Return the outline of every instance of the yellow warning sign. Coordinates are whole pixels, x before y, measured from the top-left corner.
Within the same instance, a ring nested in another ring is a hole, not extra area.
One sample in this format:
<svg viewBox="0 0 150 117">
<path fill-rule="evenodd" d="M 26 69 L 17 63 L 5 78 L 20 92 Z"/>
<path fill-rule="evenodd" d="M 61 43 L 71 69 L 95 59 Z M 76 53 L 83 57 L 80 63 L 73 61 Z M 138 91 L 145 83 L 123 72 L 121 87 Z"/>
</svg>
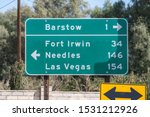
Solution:
<svg viewBox="0 0 150 117">
<path fill-rule="evenodd" d="M 146 100 L 147 98 L 146 90 L 146 86 L 144 85 L 138 85 L 122 84 L 109 84 L 103 83 L 102 85 L 101 83 L 100 90 L 100 100 Z"/>
</svg>

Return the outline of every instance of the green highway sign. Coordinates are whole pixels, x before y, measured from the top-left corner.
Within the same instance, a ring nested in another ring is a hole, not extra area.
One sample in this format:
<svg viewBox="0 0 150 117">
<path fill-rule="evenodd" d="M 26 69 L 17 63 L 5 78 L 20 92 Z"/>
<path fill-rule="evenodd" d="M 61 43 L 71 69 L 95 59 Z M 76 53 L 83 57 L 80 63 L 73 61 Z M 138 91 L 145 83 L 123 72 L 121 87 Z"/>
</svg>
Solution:
<svg viewBox="0 0 150 117">
<path fill-rule="evenodd" d="M 55 19 L 55 18 L 49 19 L 51 18 L 30 18 L 26 20 L 25 27 L 25 70 L 28 75 L 55 75 L 53 74 L 62 75 L 117 75 L 126 74 L 128 71 L 128 23 L 125 19 L 121 18 L 103 18 L 89 19 L 73 18 L 75 19 L 69 18 L 62 18 L 64 19 L 59 18 Z"/>
</svg>

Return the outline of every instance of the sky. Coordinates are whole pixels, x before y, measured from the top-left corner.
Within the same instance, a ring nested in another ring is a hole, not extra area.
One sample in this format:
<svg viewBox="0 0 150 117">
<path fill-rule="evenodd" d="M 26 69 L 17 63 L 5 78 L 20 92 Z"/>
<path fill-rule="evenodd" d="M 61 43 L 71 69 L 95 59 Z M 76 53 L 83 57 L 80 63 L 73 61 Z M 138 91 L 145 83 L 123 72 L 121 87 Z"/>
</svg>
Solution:
<svg viewBox="0 0 150 117">
<path fill-rule="evenodd" d="M 9 9 L 14 8 L 12 7 L 17 7 L 17 0 L 0 0 L 0 12 L 4 12 L 3 13 Z M 103 5 L 105 1 L 106 0 L 84 0 L 87 1 L 89 3 L 90 7 L 90 8 L 94 8 L 96 6 L 103 7 Z M 30 6 L 32 6 L 34 0 L 21 0 L 21 5 L 25 5 L 26 4 Z M 130 1 L 131 0 L 124 0 L 124 1 L 127 5 Z M 111 0 L 112 4 L 113 3 L 117 1 L 119 0 Z M 8 5 L 6 4 L 11 3 Z"/>
</svg>

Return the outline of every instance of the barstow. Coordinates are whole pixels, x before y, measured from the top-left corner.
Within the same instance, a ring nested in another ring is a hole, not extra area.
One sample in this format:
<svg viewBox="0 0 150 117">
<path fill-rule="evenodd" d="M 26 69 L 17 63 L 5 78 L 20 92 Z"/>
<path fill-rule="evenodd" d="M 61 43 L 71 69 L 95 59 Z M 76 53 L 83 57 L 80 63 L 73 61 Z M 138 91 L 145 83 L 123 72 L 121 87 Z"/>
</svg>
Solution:
<svg viewBox="0 0 150 117">
<path fill-rule="evenodd" d="M 48 30 L 55 31 L 64 31 L 68 30 L 75 31 L 73 30 L 79 31 L 83 28 L 82 27 L 81 25 L 68 25 L 70 24 L 62 25 L 57 25 L 49 24 L 45 24 L 45 30 L 50 31 Z"/>
</svg>

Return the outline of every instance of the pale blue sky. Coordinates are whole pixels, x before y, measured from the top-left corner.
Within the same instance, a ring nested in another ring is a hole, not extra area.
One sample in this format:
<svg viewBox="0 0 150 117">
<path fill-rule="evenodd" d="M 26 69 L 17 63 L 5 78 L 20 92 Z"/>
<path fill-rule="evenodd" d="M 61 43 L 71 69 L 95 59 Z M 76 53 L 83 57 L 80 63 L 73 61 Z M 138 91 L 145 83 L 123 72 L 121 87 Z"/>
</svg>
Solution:
<svg viewBox="0 0 150 117">
<path fill-rule="evenodd" d="M 4 12 L 7 11 L 7 10 L 17 6 L 17 0 L 16 0 L 9 5 L 3 8 L 1 8 L 12 1 L 14 0 L 0 0 L 0 12 Z M 105 0 L 86 0 L 84 1 L 88 1 L 90 6 L 90 8 L 94 8 L 96 6 L 102 7 L 104 3 Z M 28 4 L 26 5 L 32 6 L 32 2 L 35 0 L 21 0 L 21 4 L 23 5 Z M 130 2 L 130 0 L 124 0 L 126 4 Z M 117 0 L 111 0 L 113 4 L 115 1 L 119 1 Z"/>
</svg>

